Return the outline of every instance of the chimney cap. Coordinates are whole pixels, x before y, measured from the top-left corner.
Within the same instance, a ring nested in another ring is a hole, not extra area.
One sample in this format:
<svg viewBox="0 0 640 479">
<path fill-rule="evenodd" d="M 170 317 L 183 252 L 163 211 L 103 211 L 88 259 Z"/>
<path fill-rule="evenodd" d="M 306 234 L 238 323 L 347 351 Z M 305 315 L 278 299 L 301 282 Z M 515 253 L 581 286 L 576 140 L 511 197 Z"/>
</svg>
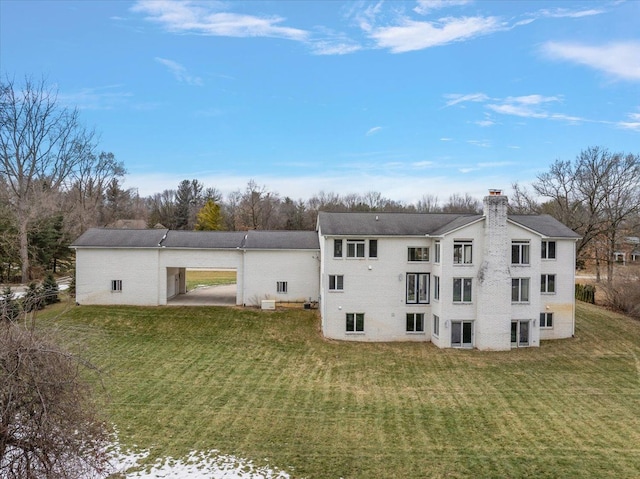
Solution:
<svg viewBox="0 0 640 479">
<path fill-rule="evenodd" d="M 502 190 L 498 189 L 489 189 L 489 195 L 492 196 L 501 196 L 502 194 Z"/>
</svg>

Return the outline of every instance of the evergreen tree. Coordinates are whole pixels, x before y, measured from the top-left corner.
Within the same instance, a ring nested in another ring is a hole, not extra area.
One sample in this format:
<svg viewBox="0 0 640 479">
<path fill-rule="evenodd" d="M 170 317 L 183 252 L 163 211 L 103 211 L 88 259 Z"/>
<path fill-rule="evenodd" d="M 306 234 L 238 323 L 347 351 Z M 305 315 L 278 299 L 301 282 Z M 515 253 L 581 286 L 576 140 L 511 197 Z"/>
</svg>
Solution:
<svg viewBox="0 0 640 479">
<path fill-rule="evenodd" d="M 0 323 L 5 322 L 14 322 L 18 319 L 20 312 L 20 308 L 18 302 L 15 298 L 15 296 L 10 287 L 5 287 L 0 295 Z"/>
<path fill-rule="evenodd" d="M 57 283 L 52 273 L 50 271 L 43 280 L 42 287 L 42 292 L 44 299 L 44 304 L 52 304 L 56 303 L 60 301 L 59 296 L 59 288 Z"/>
<path fill-rule="evenodd" d="M 219 205 L 212 200 L 209 199 L 198 213 L 195 229 L 199 231 L 214 231 L 223 229 L 222 225 L 223 221 L 221 210 Z"/>
</svg>

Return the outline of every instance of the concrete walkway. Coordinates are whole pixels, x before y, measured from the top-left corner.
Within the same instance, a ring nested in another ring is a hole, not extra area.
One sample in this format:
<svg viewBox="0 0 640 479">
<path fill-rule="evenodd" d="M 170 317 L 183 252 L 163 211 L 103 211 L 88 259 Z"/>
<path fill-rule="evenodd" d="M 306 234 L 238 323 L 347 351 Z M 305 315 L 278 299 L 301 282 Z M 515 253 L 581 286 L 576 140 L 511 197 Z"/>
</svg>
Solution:
<svg viewBox="0 0 640 479">
<path fill-rule="evenodd" d="M 231 285 L 209 286 L 202 286 L 183 294 L 179 295 L 168 301 L 168 306 L 234 306 L 236 303 L 236 283 Z"/>
</svg>

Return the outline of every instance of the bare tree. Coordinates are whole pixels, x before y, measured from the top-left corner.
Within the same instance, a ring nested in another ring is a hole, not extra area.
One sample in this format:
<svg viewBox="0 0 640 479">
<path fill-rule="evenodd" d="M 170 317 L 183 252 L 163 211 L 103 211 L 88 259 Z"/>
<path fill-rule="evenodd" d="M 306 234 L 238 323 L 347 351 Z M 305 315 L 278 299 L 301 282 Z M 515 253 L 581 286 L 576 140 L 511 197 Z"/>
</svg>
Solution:
<svg viewBox="0 0 640 479">
<path fill-rule="evenodd" d="M 71 174 L 82 160 L 93 154 L 95 148 L 94 133 L 81 126 L 77 109 L 71 110 L 58 104 L 56 92 L 48 88 L 44 81 L 35 82 L 27 78 L 22 89 L 17 91 L 13 80 L 8 79 L 0 85 L 0 174 L 8 186 L 11 209 L 17 224 L 22 278 L 23 282 L 29 280 L 30 268 L 28 229 L 30 221 L 51 205 L 49 196 L 56 193 L 71 178 Z"/>
<path fill-rule="evenodd" d="M 439 205 L 439 201 L 437 195 L 429 194 L 424 194 L 421 198 L 417 203 L 415 207 L 418 213 L 438 213 L 441 209 Z"/>
<path fill-rule="evenodd" d="M 468 194 L 462 195 L 455 193 L 449 197 L 448 202 L 442 206 L 442 213 L 451 213 L 466 214 L 464 213 L 478 214 L 482 212 L 482 203 Z"/>
<path fill-rule="evenodd" d="M 602 147 L 591 147 L 582 151 L 574 162 L 557 160 L 546 173 L 541 174 L 533 185 L 534 190 L 541 196 L 549 198 L 548 202 L 541 205 L 541 211 L 552 215 L 582 236 L 577 247 L 577 257 L 586 258 L 589 251 L 596 265 L 596 273 L 599 277 L 601 262 L 606 262 L 609 280 L 611 279 L 613 255 L 622 225 L 640 211 L 640 156 L 632 154 L 612 153 Z"/>
<path fill-rule="evenodd" d="M 82 364 L 76 356 L 61 349 L 50 339 L 51 332 L 38 332 L 15 322 L 0 320 L 0 477 L 8 479 L 80 479 L 106 473 L 108 463 L 105 451 L 110 431 L 99 417 L 87 383 L 82 378 Z"/>
</svg>

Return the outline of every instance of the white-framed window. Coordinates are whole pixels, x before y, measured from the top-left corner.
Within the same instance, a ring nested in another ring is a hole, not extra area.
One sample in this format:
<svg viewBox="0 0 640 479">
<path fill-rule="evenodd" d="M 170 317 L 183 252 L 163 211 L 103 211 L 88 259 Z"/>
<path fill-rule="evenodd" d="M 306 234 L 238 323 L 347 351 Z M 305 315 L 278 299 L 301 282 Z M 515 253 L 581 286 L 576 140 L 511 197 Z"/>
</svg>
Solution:
<svg viewBox="0 0 640 479">
<path fill-rule="evenodd" d="M 408 247 L 408 262 L 429 262 L 429 247 Z"/>
<path fill-rule="evenodd" d="M 529 252 L 530 248 L 529 241 L 513 241 L 512 246 L 511 263 L 515 265 L 530 265 L 530 257 Z"/>
<path fill-rule="evenodd" d="M 329 291 L 343 291 L 344 287 L 344 276 L 342 275 L 329 275 Z"/>
<path fill-rule="evenodd" d="M 546 329 L 554 327 L 553 326 L 553 313 L 551 312 L 542 312 L 541 314 L 540 312 L 539 324 L 540 328 Z"/>
<path fill-rule="evenodd" d="M 111 292 L 122 292 L 122 280 L 111 280 Z"/>
<path fill-rule="evenodd" d="M 406 278 L 406 302 L 410 304 L 424 304 L 429 303 L 429 273 L 407 273 Z"/>
<path fill-rule="evenodd" d="M 364 313 L 346 313 L 346 332 L 364 332 Z"/>
<path fill-rule="evenodd" d="M 420 333 L 424 333 L 424 313 L 406 313 L 406 332 Z"/>
<path fill-rule="evenodd" d="M 473 347 L 473 321 L 451 321 L 451 346 L 455 348 L 469 348 Z"/>
<path fill-rule="evenodd" d="M 512 278 L 512 303 L 524 303 L 529 302 L 529 292 L 530 278 Z"/>
<path fill-rule="evenodd" d="M 472 278 L 453 278 L 453 302 L 458 303 L 470 303 L 472 300 Z"/>
<path fill-rule="evenodd" d="M 453 260 L 454 264 L 472 264 L 472 241 L 454 241 L 453 250 Z"/>
<path fill-rule="evenodd" d="M 433 321 L 432 332 L 433 336 L 438 337 L 439 335 L 439 327 L 440 323 L 439 320 L 439 316 L 438 316 L 434 314 L 433 317 Z"/>
<path fill-rule="evenodd" d="M 556 241 L 544 240 L 541 243 L 541 259 L 556 259 Z"/>
<path fill-rule="evenodd" d="M 347 258 L 365 258 L 365 241 L 363 240 L 351 239 L 347 239 Z"/>
<path fill-rule="evenodd" d="M 288 289 L 288 285 L 286 281 L 277 281 L 277 293 L 282 294 L 286 294 Z"/>
<path fill-rule="evenodd" d="M 434 301 L 435 300 L 439 300 L 440 298 L 440 277 L 434 275 L 433 280 L 434 285 L 433 290 Z"/>
<path fill-rule="evenodd" d="M 342 258 L 343 254 L 343 240 L 341 239 L 334 239 L 334 258 Z"/>
<path fill-rule="evenodd" d="M 541 274 L 541 293 L 555 293 L 556 291 L 555 284 L 556 274 Z"/>
<path fill-rule="evenodd" d="M 529 346 L 530 342 L 530 320 L 513 320 L 511 323 L 511 347 L 524 347 Z"/>
<path fill-rule="evenodd" d="M 369 252 L 368 254 L 369 258 L 377 258 L 378 256 L 378 240 L 376 239 L 370 239 L 369 242 Z"/>
<path fill-rule="evenodd" d="M 441 251 L 441 246 L 440 241 L 435 241 L 434 246 L 434 262 L 439 264 L 440 263 Z"/>
</svg>

